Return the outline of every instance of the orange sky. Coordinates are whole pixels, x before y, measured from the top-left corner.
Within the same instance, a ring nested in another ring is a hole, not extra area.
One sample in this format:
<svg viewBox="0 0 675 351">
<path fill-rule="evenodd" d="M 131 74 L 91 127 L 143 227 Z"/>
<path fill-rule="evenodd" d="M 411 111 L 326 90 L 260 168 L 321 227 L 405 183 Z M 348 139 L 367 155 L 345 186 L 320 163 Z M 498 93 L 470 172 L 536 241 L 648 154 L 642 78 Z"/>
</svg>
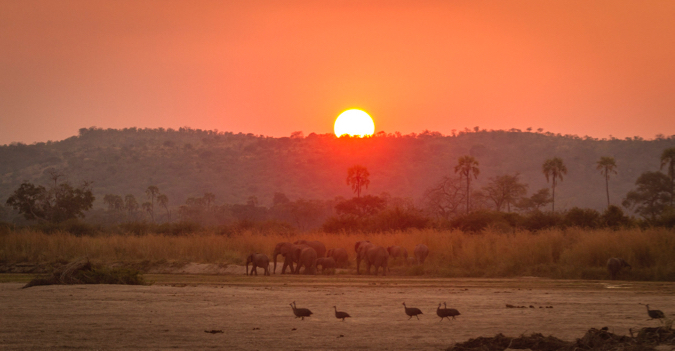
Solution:
<svg viewBox="0 0 675 351">
<path fill-rule="evenodd" d="M 446 134 L 476 126 L 488 129 L 539 128 L 556 133 L 621 138 L 638 135 L 648 139 L 658 134 L 675 135 L 675 1 L 468 1 L 106 1 L 0 0 L 0 143 L 59 140 L 76 134 L 79 128 L 94 126 L 103 128 L 152 127 L 177 128 L 182 126 L 287 137 L 294 131 L 331 133 L 333 120 L 342 110 L 357 107 L 368 111 L 375 119 L 376 131 L 411 133 L 428 129 Z"/>
</svg>

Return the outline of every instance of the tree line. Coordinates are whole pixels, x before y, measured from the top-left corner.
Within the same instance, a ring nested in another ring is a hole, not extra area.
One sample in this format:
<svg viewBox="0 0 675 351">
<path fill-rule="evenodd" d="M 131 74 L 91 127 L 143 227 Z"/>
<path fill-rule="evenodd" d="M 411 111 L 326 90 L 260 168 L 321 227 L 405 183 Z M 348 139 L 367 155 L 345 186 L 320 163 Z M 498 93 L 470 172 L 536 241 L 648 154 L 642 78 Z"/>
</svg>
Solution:
<svg viewBox="0 0 675 351">
<path fill-rule="evenodd" d="M 420 198 L 392 197 L 389 193 L 380 191 L 378 195 L 363 195 L 371 183 L 381 190 L 382 175 L 373 179 L 367 167 L 357 166 L 347 168 L 347 184 L 356 197 L 351 199 L 340 196 L 327 200 L 306 199 L 299 197 L 292 201 L 283 190 L 274 192 L 270 206 L 261 205 L 258 195 L 249 195 L 244 203 L 222 204 L 223 199 L 216 199 L 216 191 L 205 190 L 202 196 L 188 196 L 183 204 L 175 204 L 177 196 L 166 190 L 166 183 L 151 185 L 135 193 L 101 193 L 105 209 L 93 209 L 94 192 L 90 181 L 74 187 L 70 182 L 58 182 L 63 176 L 52 168 L 45 173 L 52 182 L 45 186 L 26 181 L 13 191 L 6 202 L 8 206 L 27 220 L 56 223 L 83 217 L 87 212 L 89 221 L 110 224 L 145 222 L 153 224 L 174 224 L 190 222 L 205 226 L 232 225 L 250 227 L 263 224 L 305 230 L 320 228 L 329 231 L 352 230 L 393 230 L 411 227 L 448 226 L 459 218 L 486 211 L 527 216 L 534 213 L 557 214 L 557 191 L 568 174 L 578 173 L 579 163 L 570 168 L 560 156 L 544 159 L 540 170 L 550 187 L 538 189 L 527 196 L 529 186 L 520 172 L 501 174 L 489 171 L 483 186 L 473 189 L 476 181 L 484 177 L 479 159 L 487 157 L 489 163 L 495 162 L 494 157 L 486 156 L 479 145 L 473 145 L 470 153 L 459 157 L 456 164 L 446 167 L 454 171 L 442 176 L 425 189 Z M 647 225 L 666 223 L 673 210 L 673 156 L 675 147 L 662 151 L 659 170 L 643 172 L 621 202 L 623 208 L 641 217 L 631 222 Z M 610 182 L 621 169 L 613 156 L 602 156 L 592 165 L 603 180 L 607 209 L 628 218 L 619 207 L 611 206 Z M 263 140 L 251 135 L 230 135 L 242 141 L 239 150 L 251 150 L 251 142 Z M 442 141 L 442 136 L 420 134 L 409 141 L 432 147 L 427 141 Z M 361 147 L 362 140 L 347 140 L 340 141 L 346 148 Z M 80 137 L 93 141 L 89 136 L 99 131 L 85 130 Z M 304 135 L 297 135 L 288 140 L 294 143 L 303 142 Z M 173 151 L 177 144 L 164 142 L 162 148 Z M 191 153 L 196 149 L 185 144 L 181 150 Z M 218 140 L 222 135 L 210 132 L 207 136 Z M 398 135 L 377 137 L 403 139 L 407 137 Z M 487 136 L 503 137 L 500 133 L 487 132 Z M 202 131 L 191 131 L 188 135 L 199 136 Z M 580 208 L 572 208 L 563 212 L 575 213 Z M 256 186 L 250 185 L 249 191 L 256 193 Z M 199 157 L 210 157 L 203 150 Z M 473 133 L 479 135 L 485 132 L 478 130 Z M 212 143 L 204 137 L 203 143 Z M 375 174 L 382 172 L 377 166 Z"/>
</svg>

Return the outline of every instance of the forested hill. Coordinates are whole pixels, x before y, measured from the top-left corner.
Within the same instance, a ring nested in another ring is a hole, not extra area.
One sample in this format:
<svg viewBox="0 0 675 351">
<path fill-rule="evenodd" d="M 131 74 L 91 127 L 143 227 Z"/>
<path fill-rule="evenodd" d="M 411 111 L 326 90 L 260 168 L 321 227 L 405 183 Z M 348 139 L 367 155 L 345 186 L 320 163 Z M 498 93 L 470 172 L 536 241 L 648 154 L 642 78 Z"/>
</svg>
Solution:
<svg viewBox="0 0 675 351">
<path fill-rule="evenodd" d="M 126 195 L 130 193 L 143 200 L 148 185 L 154 185 L 169 198 L 169 207 L 179 207 L 189 197 L 198 197 L 207 192 L 215 194 L 217 204 L 245 203 L 249 197 L 255 196 L 261 206 L 270 206 L 274 192 L 285 193 L 292 201 L 300 198 L 328 200 L 340 196 L 348 198 L 354 195 L 346 182 L 347 169 L 357 164 L 365 166 L 370 173 L 370 186 L 364 193 L 376 195 L 386 192 L 395 197 L 411 198 L 419 204 L 426 190 L 447 175 L 455 176 L 454 169 L 460 156 L 472 154 L 479 162 L 480 174 L 471 186 L 476 189 L 487 184 L 489 178 L 499 175 L 521 173 L 520 180 L 529 186 L 528 194 L 549 186 L 542 172 L 542 165 L 547 158 L 560 157 L 569 171 L 556 189 L 556 210 L 575 206 L 602 209 L 606 206 L 605 179 L 595 167 L 601 156 L 613 156 L 616 160 L 618 173 L 610 178 L 610 193 L 613 204 L 619 204 L 642 172 L 659 170 L 661 151 L 675 145 L 675 137 L 655 139 L 605 140 L 520 131 L 492 131 L 462 132 L 453 137 L 427 132 L 417 135 L 383 134 L 364 139 L 337 138 L 331 134 L 274 138 L 247 134 L 187 129 L 174 130 L 134 128 L 121 130 L 83 128 L 78 135 L 62 141 L 32 144 L 16 144 L 0 146 L 0 195 L 3 203 L 24 180 L 47 186 L 51 183 L 45 171 L 53 167 L 75 185 L 85 180 L 93 181 L 93 190 L 96 197 L 94 208 L 102 208 L 104 194 Z"/>
</svg>

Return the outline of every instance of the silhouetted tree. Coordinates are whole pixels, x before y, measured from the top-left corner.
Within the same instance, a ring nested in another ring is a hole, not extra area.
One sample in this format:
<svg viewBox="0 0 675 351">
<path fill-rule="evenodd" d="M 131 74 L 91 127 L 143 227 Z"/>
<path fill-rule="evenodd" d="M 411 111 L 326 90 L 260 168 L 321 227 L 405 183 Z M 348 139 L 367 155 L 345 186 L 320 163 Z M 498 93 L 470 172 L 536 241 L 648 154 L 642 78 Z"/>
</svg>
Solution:
<svg viewBox="0 0 675 351">
<path fill-rule="evenodd" d="M 527 193 L 527 185 L 519 182 L 518 179 L 519 175 L 517 172 L 514 176 L 504 175 L 493 178 L 490 178 L 490 182 L 487 186 L 483 187 L 487 195 L 486 196 L 494 202 L 497 211 L 501 211 L 502 206 L 506 204 L 508 212 L 511 212 L 510 206 L 516 202 L 521 197 Z"/>
<path fill-rule="evenodd" d="M 664 210 L 672 199 L 671 190 L 670 178 L 661 172 L 645 172 L 640 175 L 636 181 L 637 189 L 628 192 L 622 203 L 624 207 L 631 209 L 645 218 L 655 220 Z"/>
<path fill-rule="evenodd" d="M 124 202 L 121 196 L 112 194 L 106 194 L 103 199 L 104 203 L 108 205 L 108 210 L 111 211 L 122 211 L 124 208 Z"/>
<path fill-rule="evenodd" d="M 203 197 L 207 212 L 208 211 L 212 208 L 211 207 L 215 202 L 215 194 L 208 192 L 206 193 L 205 193 Z"/>
<path fill-rule="evenodd" d="M 132 217 L 135 212 L 139 207 L 137 200 L 136 200 L 134 195 L 130 194 L 125 195 L 124 204 L 124 208 L 125 208 L 127 212 L 129 217 Z"/>
<path fill-rule="evenodd" d="M 470 182 L 472 174 L 475 180 L 480 172 L 478 167 L 479 163 L 473 156 L 464 155 L 458 159 L 458 163 L 455 167 L 455 173 L 460 173 L 460 180 L 463 175 L 466 179 L 467 184 L 466 191 L 466 210 L 468 215 L 470 209 Z"/>
<path fill-rule="evenodd" d="M 154 221 L 153 207 L 152 203 L 148 202 L 145 202 L 141 204 L 141 208 L 150 215 L 154 223 Z"/>
<path fill-rule="evenodd" d="M 357 194 L 357 198 L 360 197 L 362 187 L 368 188 L 369 183 L 370 183 L 368 170 L 364 166 L 356 165 L 348 169 L 348 173 L 346 181 L 347 185 L 351 186 L 353 191 Z"/>
<path fill-rule="evenodd" d="M 168 203 L 169 201 L 167 195 L 163 194 L 161 194 L 157 196 L 157 198 L 158 204 L 164 208 L 167 213 L 167 221 L 170 222 L 171 222 L 171 217 L 170 212 L 168 208 Z"/>
<path fill-rule="evenodd" d="M 516 205 L 517 208 L 523 211 L 539 211 L 541 207 L 542 207 L 552 202 L 549 188 L 542 188 L 531 196 L 521 198 Z"/>
<path fill-rule="evenodd" d="M 671 195 L 670 206 L 673 207 L 673 202 L 675 198 L 675 147 L 669 148 L 664 150 L 661 156 L 661 164 L 660 168 L 663 169 L 664 165 L 667 169 L 667 174 L 670 178 L 670 193 Z"/>
<path fill-rule="evenodd" d="M 153 185 L 151 185 L 146 189 L 145 193 L 147 197 L 151 200 L 149 208 L 144 202 L 143 206 L 144 210 L 146 210 L 151 216 L 151 218 L 153 222 L 155 221 L 154 216 L 154 202 L 155 198 L 159 193 L 159 188 Z"/>
<path fill-rule="evenodd" d="M 58 182 L 59 177 L 60 179 L 64 175 L 61 173 L 56 169 L 52 167 L 50 167 L 44 171 L 44 173 L 48 178 L 54 182 L 54 187 L 56 187 Z"/>
<path fill-rule="evenodd" d="M 75 188 L 66 182 L 57 185 L 49 190 L 41 186 L 36 186 L 31 183 L 25 182 L 7 199 L 6 204 L 12 207 L 29 220 L 37 220 L 50 221 L 56 223 L 79 217 L 84 219 L 84 211 L 91 209 L 95 198 L 90 188 L 90 183 L 86 182 L 79 188 Z"/>
<path fill-rule="evenodd" d="M 614 157 L 602 156 L 597 163 L 597 168 L 605 178 L 606 182 L 606 188 L 607 202 L 608 208 L 610 205 L 610 200 L 608 187 L 608 183 L 611 173 L 617 174 L 616 168 L 617 166 Z"/>
<path fill-rule="evenodd" d="M 439 182 L 438 184 L 431 188 L 426 190 L 424 197 L 427 211 L 433 215 L 439 217 L 446 219 L 458 214 L 462 205 L 465 201 L 466 191 L 461 183 L 461 179 L 447 176 L 444 176 Z"/>
<path fill-rule="evenodd" d="M 338 215 L 351 215 L 360 218 L 376 214 L 386 207 L 386 200 L 377 196 L 368 195 L 361 198 L 353 198 L 349 200 L 342 201 L 336 204 L 335 208 Z"/>
<path fill-rule="evenodd" d="M 557 183 L 557 179 L 563 180 L 563 175 L 567 173 L 567 169 L 561 158 L 555 157 L 554 158 L 546 160 L 542 166 L 542 170 L 546 178 L 547 182 L 551 179 L 552 181 L 552 212 L 555 212 L 555 188 Z"/>
</svg>

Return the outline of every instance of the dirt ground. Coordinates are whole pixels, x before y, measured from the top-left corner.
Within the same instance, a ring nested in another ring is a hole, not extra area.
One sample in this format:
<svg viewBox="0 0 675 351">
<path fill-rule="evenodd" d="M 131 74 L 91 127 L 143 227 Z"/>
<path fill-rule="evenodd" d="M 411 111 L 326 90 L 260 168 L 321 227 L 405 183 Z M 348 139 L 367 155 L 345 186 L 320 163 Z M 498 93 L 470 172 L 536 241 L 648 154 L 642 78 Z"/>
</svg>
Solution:
<svg viewBox="0 0 675 351">
<path fill-rule="evenodd" d="M 37 286 L 22 290 L 23 282 L 0 283 L 0 350 L 82 349 L 91 350 L 150 349 L 221 350 L 440 350 L 477 336 L 493 336 L 498 333 L 513 337 L 537 332 L 570 341 L 582 337 L 589 328 L 607 327 L 615 334 L 628 334 L 630 329 L 661 325 L 659 321 L 648 319 L 644 303 L 665 312 L 668 319 L 675 316 L 675 283 L 546 280 L 534 278 L 504 279 L 451 279 L 395 277 L 365 277 L 349 275 L 303 277 L 283 275 L 248 277 L 241 275 L 154 274 L 145 276 L 154 284 L 142 286 L 107 285 L 67 285 Z M 441 322 L 435 311 L 439 302 L 445 302 L 462 313 L 454 320 Z M 298 307 L 308 308 L 315 314 L 303 320 L 295 318 L 289 305 L 295 300 Z M 424 311 L 419 320 L 407 318 L 402 302 Z M 344 322 L 334 318 L 333 305 L 353 316 Z M 506 308 L 507 304 L 527 308 Z"/>
</svg>

